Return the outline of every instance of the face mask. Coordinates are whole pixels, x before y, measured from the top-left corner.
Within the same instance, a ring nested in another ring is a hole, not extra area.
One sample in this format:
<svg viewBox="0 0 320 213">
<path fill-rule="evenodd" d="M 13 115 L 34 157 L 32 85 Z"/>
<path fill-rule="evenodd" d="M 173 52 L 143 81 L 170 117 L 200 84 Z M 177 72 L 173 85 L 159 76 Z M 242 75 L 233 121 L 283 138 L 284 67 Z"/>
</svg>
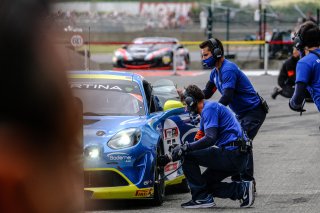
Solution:
<svg viewBox="0 0 320 213">
<path fill-rule="evenodd" d="M 213 69 L 215 65 L 216 61 L 213 56 L 210 56 L 210 57 L 204 60 L 202 60 L 202 64 L 204 69 Z"/>
</svg>

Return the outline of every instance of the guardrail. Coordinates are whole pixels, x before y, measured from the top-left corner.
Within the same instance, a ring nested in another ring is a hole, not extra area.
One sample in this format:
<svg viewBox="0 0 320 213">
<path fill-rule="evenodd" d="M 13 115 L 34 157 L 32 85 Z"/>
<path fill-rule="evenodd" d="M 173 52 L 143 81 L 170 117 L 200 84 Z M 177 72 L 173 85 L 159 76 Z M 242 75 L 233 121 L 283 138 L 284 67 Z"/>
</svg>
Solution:
<svg viewBox="0 0 320 213">
<path fill-rule="evenodd" d="M 265 75 L 266 74 L 268 74 L 268 70 L 269 50 L 269 45 L 290 45 L 294 43 L 291 41 L 269 41 L 259 40 L 249 41 L 237 40 L 239 41 L 234 40 L 230 41 L 231 40 L 227 41 L 223 41 L 221 42 L 225 45 L 264 45 L 263 67 Z M 92 41 L 90 42 L 83 42 L 86 46 L 88 45 L 128 45 L 133 44 L 132 42 L 128 42 L 108 41 Z M 198 45 L 202 43 L 204 41 L 180 41 L 179 44 L 186 45 Z M 175 52 L 174 51 L 173 66 L 173 73 L 176 74 L 177 65 L 176 64 Z M 171 42 L 149 42 L 145 43 L 145 42 L 141 44 L 174 44 Z M 87 52 L 88 51 L 87 47 L 85 47 L 85 52 Z M 86 66 L 89 63 L 85 62 Z M 84 54 L 87 55 L 91 55 L 89 54 Z"/>
</svg>

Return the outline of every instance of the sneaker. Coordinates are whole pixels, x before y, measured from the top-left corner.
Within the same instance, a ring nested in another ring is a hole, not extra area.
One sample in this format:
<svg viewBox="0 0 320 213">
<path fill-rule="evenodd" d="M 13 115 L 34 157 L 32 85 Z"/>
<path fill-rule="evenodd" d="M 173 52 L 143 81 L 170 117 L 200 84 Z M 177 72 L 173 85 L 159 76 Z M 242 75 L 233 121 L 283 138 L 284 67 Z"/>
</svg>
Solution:
<svg viewBox="0 0 320 213">
<path fill-rule="evenodd" d="M 212 207 L 216 205 L 214 202 L 213 197 L 212 195 L 208 195 L 208 197 L 202 200 L 191 200 L 185 203 L 181 204 L 181 207 L 184 208 L 208 208 Z"/>
<path fill-rule="evenodd" d="M 240 200 L 240 207 L 245 208 L 252 206 L 254 202 L 255 196 L 253 190 L 253 181 L 243 181 L 244 191 L 243 196 Z"/>
</svg>

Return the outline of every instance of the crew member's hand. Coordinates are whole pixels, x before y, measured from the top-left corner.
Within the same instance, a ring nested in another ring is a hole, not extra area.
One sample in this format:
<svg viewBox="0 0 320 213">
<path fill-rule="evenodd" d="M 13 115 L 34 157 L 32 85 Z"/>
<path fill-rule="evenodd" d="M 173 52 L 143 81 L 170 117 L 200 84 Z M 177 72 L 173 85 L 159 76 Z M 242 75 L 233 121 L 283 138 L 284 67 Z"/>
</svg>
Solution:
<svg viewBox="0 0 320 213">
<path fill-rule="evenodd" d="M 307 111 L 303 108 L 304 104 L 298 106 L 296 105 L 292 102 L 292 99 L 290 99 L 289 104 L 290 109 L 294 111 L 299 112 L 301 113 Z"/>
<path fill-rule="evenodd" d="M 180 160 L 183 155 L 185 155 L 185 154 L 188 150 L 188 143 L 186 143 L 182 145 L 178 145 L 173 149 L 172 154 L 172 161 L 175 161 Z"/>
<path fill-rule="evenodd" d="M 159 156 L 157 160 L 157 162 L 158 166 L 162 166 L 163 167 L 167 165 L 168 163 L 172 161 L 171 156 L 170 156 L 166 154 L 165 155 Z"/>
</svg>

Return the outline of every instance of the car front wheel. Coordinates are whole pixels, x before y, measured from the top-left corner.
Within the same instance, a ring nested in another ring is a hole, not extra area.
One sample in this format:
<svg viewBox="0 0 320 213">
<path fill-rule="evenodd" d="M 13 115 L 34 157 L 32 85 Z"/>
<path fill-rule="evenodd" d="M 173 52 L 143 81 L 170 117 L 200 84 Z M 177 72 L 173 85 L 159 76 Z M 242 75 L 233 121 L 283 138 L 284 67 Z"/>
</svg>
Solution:
<svg viewBox="0 0 320 213">
<path fill-rule="evenodd" d="M 154 190 L 154 197 L 152 201 L 152 204 L 158 206 L 162 204 L 164 199 L 165 193 L 165 186 L 164 175 L 165 175 L 163 166 L 158 166 L 156 160 L 155 166 L 155 170 L 154 168 L 155 173 Z M 162 153 L 161 149 L 162 148 L 158 147 L 157 152 L 157 157 L 161 155 Z"/>
</svg>

